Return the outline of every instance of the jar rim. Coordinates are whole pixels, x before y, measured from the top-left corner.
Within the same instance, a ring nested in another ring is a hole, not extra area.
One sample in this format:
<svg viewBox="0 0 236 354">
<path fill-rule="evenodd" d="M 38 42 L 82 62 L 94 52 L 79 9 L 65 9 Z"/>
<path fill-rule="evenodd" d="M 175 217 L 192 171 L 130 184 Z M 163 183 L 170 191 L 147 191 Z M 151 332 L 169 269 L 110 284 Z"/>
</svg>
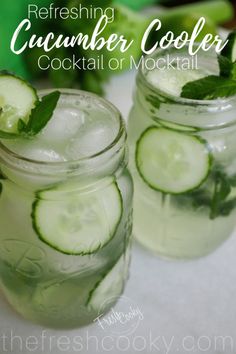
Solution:
<svg viewBox="0 0 236 354">
<path fill-rule="evenodd" d="M 118 124 L 118 129 L 117 133 L 112 141 L 104 148 L 93 154 L 86 156 L 81 157 L 77 159 L 73 159 L 65 161 L 50 161 L 36 160 L 21 155 L 13 151 L 5 146 L 1 140 L 0 142 L 0 157 L 1 159 L 3 154 L 12 160 L 12 162 L 22 162 L 22 163 L 41 168 L 45 167 L 46 168 L 61 169 L 64 171 L 75 166 L 82 163 L 85 164 L 91 161 L 91 162 L 102 156 L 113 149 L 118 145 L 123 136 L 125 142 L 126 140 L 126 132 L 125 123 L 120 112 L 112 103 L 105 99 L 93 93 L 86 91 L 82 90 L 72 89 L 59 88 L 57 89 L 52 88 L 48 89 L 38 90 L 38 95 L 45 95 L 51 92 L 56 90 L 60 91 L 62 95 L 69 96 L 80 96 L 86 98 L 93 98 L 97 100 L 102 106 L 114 115 Z"/>
<path fill-rule="evenodd" d="M 163 97 L 168 99 L 169 102 L 179 104 L 190 106 L 202 106 L 207 108 L 210 107 L 221 107 L 232 103 L 233 101 L 236 106 L 236 94 L 226 98 L 221 98 L 209 100 L 190 99 L 179 96 L 172 95 L 161 89 L 157 87 L 147 80 L 144 69 L 141 65 L 138 73 L 138 77 L 145 86 L 155 94 L 155 93 Z M 172 44 L 169 48 L 165 49 L 158 48 L 151 54 L 146 56 L 144 60 L 146 60 L 149 58 L 160 57 L 162 53 L 169 52 L 167 51 L 173 50 L 177 53 L 180 49 L 176 49 Z M 189 45 L 185 45 L 182 49 L 186 49 Z M 198 45 L 197 42 L 194 47 Z M 212 49 L 208 50 L 212 52 Z"/>
</svg>

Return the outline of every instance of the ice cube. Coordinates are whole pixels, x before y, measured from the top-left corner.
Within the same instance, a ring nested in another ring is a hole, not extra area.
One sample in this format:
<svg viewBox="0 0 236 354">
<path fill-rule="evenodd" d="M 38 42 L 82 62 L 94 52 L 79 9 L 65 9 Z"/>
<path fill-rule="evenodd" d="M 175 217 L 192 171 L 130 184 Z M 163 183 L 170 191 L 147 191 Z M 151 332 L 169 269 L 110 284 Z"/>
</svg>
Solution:
<svg viewBox="0 0 236 354">
<path fill-rule="evenodd" d="M 85 112 L 77 108 L 69 107 L 58 107 L 54 112 L 53 116 L 45 127 L 40 135 L 43 140 L 48 141 L 58 141 L 71 139 L 74 135 L 75 136 L 83 123 L 85 118 Z"/>
<path fill-rule="evenodd" d="M 67 146 L 66 151 L 66 155 L 68 159 L 74 160 L 81 157 L 90 156 L 95 154 L 101 151 L 106 148 L 110 144 L 111 144 L 115 137 L 114 127 L 106 121 L 106 123 L 99 120 L 95 121 L 92 121 L 88 123 L 88 122 L 83 126 L 76 138 L 71 139 L 70 143 Z"/>
<path fill-rule="evenodd" d="M 21 156 L 30 159 L 37 161 L 52 162 L 56 162 L 65 161 L 66 159 L 61 154 L 45 144 L 43 146 L 40 141 L 36 140 L 31 140 L 19 139 L 21 140 L 13 141 L 8 141 L 4 144 L 8 147 L 7 148 Z"/>
<path fill-rule="evenodd" d="M 24 152 L 27 157 L 34 160 L 38 161 L 55 162 L 65 161 L 66 159 L 57 152 L 52 149 L 48 149 L 44 147 L 34 147 L 34 148 Z"/>
</svg>

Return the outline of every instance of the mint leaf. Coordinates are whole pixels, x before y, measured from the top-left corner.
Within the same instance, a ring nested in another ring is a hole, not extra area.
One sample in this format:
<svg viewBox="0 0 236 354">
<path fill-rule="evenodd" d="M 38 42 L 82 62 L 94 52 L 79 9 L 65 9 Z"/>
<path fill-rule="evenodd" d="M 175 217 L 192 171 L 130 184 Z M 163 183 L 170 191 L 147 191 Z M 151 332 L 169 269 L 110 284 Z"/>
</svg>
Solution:
<svg viewBox="0 0 236 354">
<path fill-rule="evenodd" d="M 232 65 L 231 76 L 233 80 L 236 80 L 236 63 L 235 61 Z"/>
<path fill-rule="evenodd" d="M 228 58 L 222 55 L 218 55 L 218 58 L 217 56 L 220 72 L 220 76 L 226 77 L 229 78 L 231 77 L 231 75 L 233 64 Z"/>
<path fill-rule="evenodd" d="M 60 97 L 60 93 L 59 91 L 55 91 L 43 97 L 41 101 L 40 100 L 32 110 L 27 125 L 25 125 L 23 121 L 20 120 L 19 123 L 18 128 L 20 132 L 24 134 L 25 133 L 28 135 L 35 135 L 41 131 L 46 125 L 52 116 L 55 108 Z"/>
<path fill-rule="evenodd" d="M 235 62 L 236 60 L 236 30 L 234 30 L 230 32 L 226 40 L 228 41 L 227 45 L 225 46 L 221 52 L 221 55 L 228 58 L 231 62 Z"/>
<path fill-rule="evenodd" d="M 193 208 L 198 209 L 204 207 L 209 210 L 209 218 L 213 220 L 220 216 L 228 216 L 236 207 L 236 197 L 230 198 L 232 188 L 236 186 L 236 175 L 228 176 L 223 170 L 222 166 L 216 165 L 211 173 L 209 177 L 209 183 L 204 187 L 194 191 L 186 193 L 181 196 L 176 196 L 175 199 L 178 203 L 179 206 L 189 207 L 188 200 L 189 199 Z"/>
<path fill-rule="evenodd" d="M 17 129 L 18 127 L 18 132 L 21 133 L 23 133 L 26 129 L 27 125 L 24 121 L 24 120 L 20 118 L 18 122 Z"/>
<path fill-rule="evenodd" d="M 234 80 L 218 76 L 211 75 L 201 79 L 195 81 L 189 82 L 182 87 L 181 97 L 185 98 L 201 100 L 206 100 L 229 97 L 236 94 L 236 80 Z"/>
<path fill-rule="evenodd" d="M 218 55 L 218 60 L 220 72 L 220 76 L 227 78 L 232 78 L 230 79 L 236 80 L 236 61 L 235 63 L 231 62 L 228 58 L 222 55 Z"/>
<path fill-rule="evenodd" d="M 231 191 L 231 186 L 228 180 L 226 175 L 220 171 L 216 171 L 214 178 L 215 179 L 215 183 L 213 195 L 211 203 L 210 212 L 210 218 L 214 220 L 217 216 L 221 214 L 221 211 L 224 206 L 223 202 L 225 202 L 226 198 L 227 198 Z"/>
<path fill-rule="evenodd" d="M 224 98 L 232 96 L 236 94 L 236 29 L 229 34 L 227 39 L 227 43 L 217 58 L 218 60 L 220 74 L 217 76 L 212 75 L 198 80 L 187 83 L 182 89 L 181 96 L 182 97 L 191 99 L 202 100 L 206 99 L 207 100 L 220 98 Z"/>
</svg>

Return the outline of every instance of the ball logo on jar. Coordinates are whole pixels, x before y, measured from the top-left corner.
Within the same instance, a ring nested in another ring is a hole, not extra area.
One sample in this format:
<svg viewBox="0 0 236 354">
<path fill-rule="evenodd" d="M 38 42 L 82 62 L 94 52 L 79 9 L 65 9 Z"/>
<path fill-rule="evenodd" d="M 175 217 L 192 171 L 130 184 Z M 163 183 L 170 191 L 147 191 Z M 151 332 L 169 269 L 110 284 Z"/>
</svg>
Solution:
<svg viewBox="0 0 236 354">
<path fill-rule="evenodd" d="M 41 276 L 43 271 L 43 262 L 45 262 L 46 255 L 44 251 L 40 248 L 28 242 L 23 241 L 15 239 L 6 239 L 1 242 L 0 251 L 0 256 L 2 260 L 11 266 L 12 270 L 16 271 L 24 276 L 31 278 L 37 278 Z"/>
</svg>

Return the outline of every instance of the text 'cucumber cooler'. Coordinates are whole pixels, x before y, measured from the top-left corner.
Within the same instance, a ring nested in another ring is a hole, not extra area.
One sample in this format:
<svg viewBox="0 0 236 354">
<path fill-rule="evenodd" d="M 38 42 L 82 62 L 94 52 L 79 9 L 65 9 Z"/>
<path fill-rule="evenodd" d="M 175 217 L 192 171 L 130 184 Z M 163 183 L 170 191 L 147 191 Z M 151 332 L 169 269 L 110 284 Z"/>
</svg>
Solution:
<svg viewBox="0 0 236 354">
<path fill-rule="evenodd" d="M 94 320 L 100 313 L 105 313 L 123 291 L 128 274 L 130 255 L 130 239 L 132 224 L 132 180 L 127 169 L 126 138 L 124 124 L 117 110 L 107 102 L 94 95 L 80 91 L 65 91 L 61 95 L 53 116 L 46 126 L 36 137 L 2 140 L 0 147 L 1 188 L 0 203 L 0 283 L 3 291 L 11 305 L 21 314 L 27 318 L 45 325 L 64 327 L 82 325 Z"/>
<path fill-rule="evenodd" d="M 204 100 L 188 99 L 180 97 L 183 86 L 187 83 L 204 77 L 208 75 L 218 75 L 219 70 L 216 54 L 214 50 L 207 52 L 199 51 L 197 61 L 198 65 L 197 69 L 186 66 L 191 60 L 186 47 L 180 50 L 172 48 L 168 50 L 157 51 L 151 56 L 157 60 L 161 58 L 179 58 L 179 67 L 172 68 L 152 69 L 144 68 L 139 71 L 137 78 L 137 87 L 134 100 L 134 105 L 130 115 L 128 129 L 131 159 L 130 164 L 134 179 L 135 187 L 134 210 L 134 234 L 138 241 L 154 252 L 165 257 L 176 258 L 191 258 L 203 256 L 211 252 L 230 236 L 234 228 L 236 220 L 236 123 L 235 119 L 236 107 L 236 96 L 224 99 Z"/>
</svg>

